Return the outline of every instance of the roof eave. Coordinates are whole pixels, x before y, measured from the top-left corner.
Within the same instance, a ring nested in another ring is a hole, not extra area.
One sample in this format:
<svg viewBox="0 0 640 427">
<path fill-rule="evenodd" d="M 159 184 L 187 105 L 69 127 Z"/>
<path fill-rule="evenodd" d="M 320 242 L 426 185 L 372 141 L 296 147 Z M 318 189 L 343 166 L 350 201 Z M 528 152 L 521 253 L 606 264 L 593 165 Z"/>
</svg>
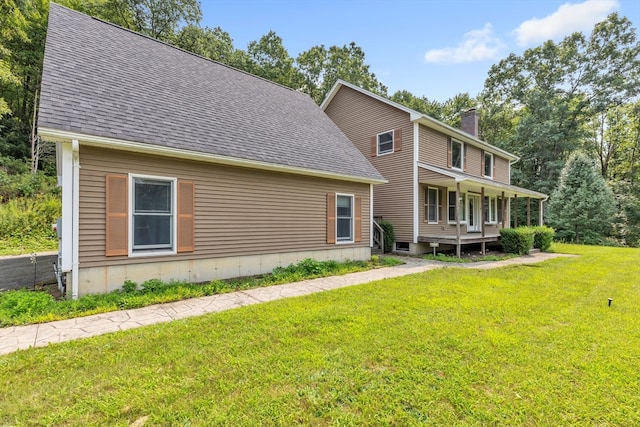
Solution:
<svg viewBox="0 0 640 427">
<path fill-rule="evenodd" d="M 409 114 L 411 122 L 417 122 L 467 143 L 480 147 L 491 153 L 497 154 L 513 163 L 520 159 L 513 154 L 492 145 L 475 137 L 429 116 L 383 97 L 342 80 L 337 80 L 321 104 L 321 108 L 324 112 L 341 87 L 345 86 L 405 112 Z"/>
<path fill-rule="evenodd" d="M 272 163 L 200 152 L 129 141 L 43 127 L 38 127 L 38 133 L 42 138 L 54 142 L 70 143 L 74 139 L 79 141 L 82 145 L 155 155 L 191 160 L 255 169 L 309 176 L 353 182 L 371 184 L 382 184 L 388 182 L 387 180 L 360 176 L 350 175 Z"/>
<path fill-rule="evenodd" d="M 520 195 L 541 199 L 545 202 L 548 198 L 548 195 L 509 184 L 497 182 L 488 182 L 485 180 L 447 170 L 434 166 L 423 163 L 418 163 L 418 167 L 447 176 L 457 182 L 471 182 L 475 184 L 504 190 Z"/>
</svg>

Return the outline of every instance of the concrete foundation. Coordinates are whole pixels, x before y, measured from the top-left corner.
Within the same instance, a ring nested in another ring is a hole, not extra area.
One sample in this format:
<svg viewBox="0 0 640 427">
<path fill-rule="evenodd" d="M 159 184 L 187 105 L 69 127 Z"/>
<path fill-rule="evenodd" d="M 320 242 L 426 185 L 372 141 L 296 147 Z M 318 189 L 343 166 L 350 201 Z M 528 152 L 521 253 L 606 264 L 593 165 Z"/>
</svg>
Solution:
<svg viewBox="0 0 640 427">
<path fill-rule="evenodd" d="M 79 268 L 79 295 L 95 293 L 105 293 L 121 288 L 126 279 L 139 283 L 155 278 L 165 281 L 176 280 L 194 282 L 204 282 L 217 279 L 224 279 L 269 273 L 276 267 L 281 266 L 285 267 L 291 264 L 296 264 L 304 259 L 309 258 L 319 261 L 334 260 L 338 261 L 355 260 L 368 260 L 371 256 L 371 248 L 341 248 L 326 250 L 240 256 L 210 259 L 180 260 L 165 262 L 154 262 L 150 259 L 147 263 L 126 265 Z M 67 274 L 67 290 L 72 290 L 71 275 Z"/>
</svg>

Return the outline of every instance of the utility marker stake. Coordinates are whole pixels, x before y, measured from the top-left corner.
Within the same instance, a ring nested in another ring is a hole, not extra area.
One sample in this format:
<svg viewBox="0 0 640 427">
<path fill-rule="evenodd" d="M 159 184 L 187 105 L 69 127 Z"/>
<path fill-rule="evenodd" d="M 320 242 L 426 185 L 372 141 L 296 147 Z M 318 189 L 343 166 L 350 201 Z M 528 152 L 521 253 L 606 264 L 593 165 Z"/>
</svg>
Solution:
<svg viewBox="0 0 640 427">
<path fill-rule="evenodd" d="M 608 305 L 610 308 L 613 300 L 612 298 L 608 298 Z"/>
</svg>

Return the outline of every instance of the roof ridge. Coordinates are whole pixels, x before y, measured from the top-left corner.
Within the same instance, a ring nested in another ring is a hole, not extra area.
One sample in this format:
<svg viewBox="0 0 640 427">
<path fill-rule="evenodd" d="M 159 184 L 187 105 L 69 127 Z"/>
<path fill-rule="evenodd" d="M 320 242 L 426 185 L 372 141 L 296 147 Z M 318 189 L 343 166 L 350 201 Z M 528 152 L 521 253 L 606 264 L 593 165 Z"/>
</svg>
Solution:
<svg viewBox="0 0 640 427">
<path fill-rule="evenodd" d="M 301 93 L 307 96 L 310 96 L 308 94 L 262 77 L 221 62 L 203 56 L 163 41 L 141 33 L 121 26 L 119 25 L 105 20 L 70 8 L 52 1 L 50 3 L 74 13 L 82 15 L 97 21 L 125 31 L 137 36 L 139 36 L 166 46 L 176 50 L 206 61 L 219 65 L 269 83 L 297 93 Z"/>
</svg>

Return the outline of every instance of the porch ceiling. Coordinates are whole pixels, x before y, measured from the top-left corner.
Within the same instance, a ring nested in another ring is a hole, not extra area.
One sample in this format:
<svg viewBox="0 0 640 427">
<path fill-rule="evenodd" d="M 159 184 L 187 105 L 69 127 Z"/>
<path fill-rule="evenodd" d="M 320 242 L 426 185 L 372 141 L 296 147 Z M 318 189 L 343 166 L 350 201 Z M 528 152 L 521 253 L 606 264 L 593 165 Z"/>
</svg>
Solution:
<svg viewBox="0 0 640 427">
<path fill-rule="evenodd" d="M 494 195 L 500 195 L 503 191 L 506 197 L 527 197 L 545 200 L 549 197 L 545 194 L 512 185 L 496 182 L 492 180 L 476 177 L 430 165 L 418 162 L 418 167 L 427 171 L 431 172 L 428 179 L 421 179 L 419 182 L 426 185 L 434 185 L 444 187 L 455 187 L 456 183 L 460 183 L 462 192 L 475 192 L 480 193 L 484 186 L 485 194 Z"/>
</svg>

